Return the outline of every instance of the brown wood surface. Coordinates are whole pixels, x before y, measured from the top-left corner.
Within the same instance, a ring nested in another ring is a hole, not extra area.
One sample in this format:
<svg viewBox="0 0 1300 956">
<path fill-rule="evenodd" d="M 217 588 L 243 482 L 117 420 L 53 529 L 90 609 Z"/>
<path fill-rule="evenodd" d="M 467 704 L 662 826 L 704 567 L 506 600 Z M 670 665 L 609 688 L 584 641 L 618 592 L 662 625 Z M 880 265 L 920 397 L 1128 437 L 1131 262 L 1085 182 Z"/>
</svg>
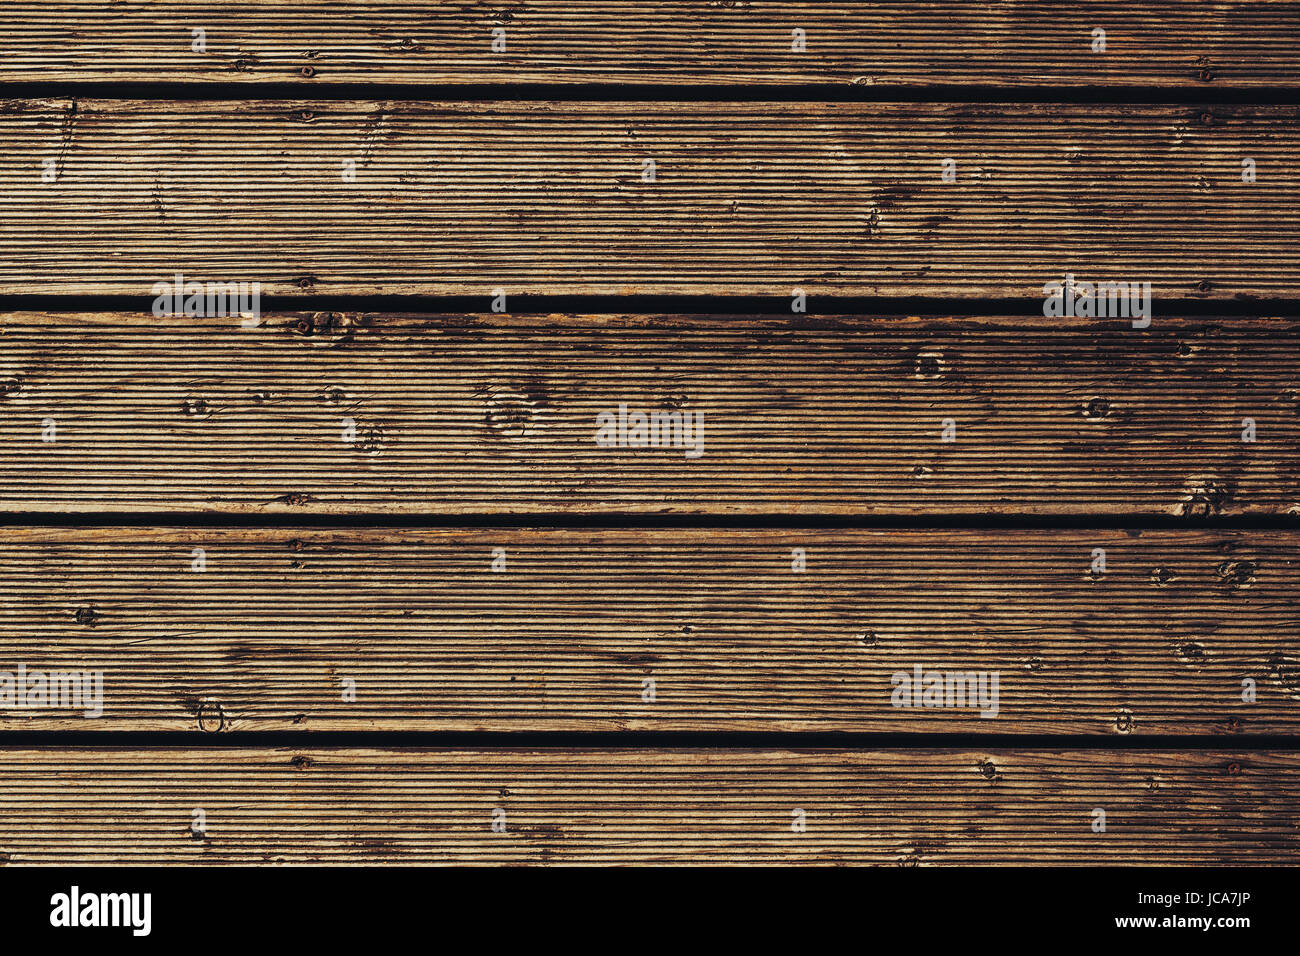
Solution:
<svg viewBox="0 0 1300 956">
<path fill-rule="evenodd" d="M 1300 296 L 1300 137 L 1296 106 L 1101 105 L 1001 103 L 607 102 L 169 102 L 59 98 L 0 102 L 0 293 L 130 293 L 142 296 L 177 272 L 198 281 L 248 280 L 273 293 L 466 293 L 489 299 L 490 293 L 695 293 L 942 296 L 1008 296 L 1041 303 L 1044 284 L 1070 274 L 1089 281 L 1151 282 L 1156 297 L 1230 298 Z M 1242 159 L 1256 162 L 1257 181 L 1242 182 Z M 956 182 L 943 182 L 943 160 L 956 162 Z M 642 181 L 646 160 L 655 161 L 655 182 Z M 346 162 L 355 162 L 356 180 L 344 181 Z"/>
<path fill-rule="evenodd" d="M 1060 329 L 1012 318 L 932 317 L 434 316 L 346 313 L 269 313 L 257 329 L 238 328 L 238 320 L 155 319 L 150 313 L 10 313 L 0 316 L 0 510 L 24 512 L 195 512 L 458 514 L 603 513 L 913 515 L 1206 515 L 1289 514 L 1300 512 L 1300 339 L 1289 319 L 1157 320 L 1150 331 L 1133 330 L 1125 322 Z M 600 447 L 596 418 L 623 405 L 632 410 L 703 414 L 703 449 Z M 1247 417 L 1256 424 L 1255 442 L 1241 440 Z M 956 440 L 942 441 L 949 417 Z"/>
<path fill-rule="evenodd" d="M 490 5 L 475 2 L 291 0 L 155 0 L 146 4 L 105 4 L 96 0 L 62 0 L 56 5 L 9 0 L 0 11 L 0 80 L 295 82 L 305 85 L 334 82 L 431 83 L 692 84 L 914 86 L 961 84 L 1216 89 L 1298 85 L 1297 12 L 1293 2 L 1125 2 L 1090 0 L 980 3 L 888 2 L 619 2 L 615 0 L 538 0 Z M 1093 31 L 1099 27 L 1107 31 L 1106 52 L 1093 52 Z M 793 51 L 793 29 L 805 30 L 806 51 Z M 492 51 L 495 28 L 505 29 L 506 50 Z M 194 52 L 192 29 L 204 28 L 204 51 Z"/>
<path fill-rule="evenodd" d="M 1277 741 L 1300 725 L 1300 489 L 1300 189 L 1300 6 L 1291 2 L 834 3 L 326 0 L 5 3 L 0 23 L 0 296 L 29 295 L 0 324 L 0 864 L 1295 864 L 1300 843 L 1300 753 Z M 768 296 L 772 314 L 486 314 L 499 291 L 517 308 L 523 294 L 683 294 L 703 313 L 711 295 Z M 1152 284 L 1153 325 L 1040 315 L 1045 283 L 1065 278 Z M 254 281 L 271 301 L 259 321 L 152 315 L 156 283 Z M 918 669 L 999 677 L 997 709 L 895 707 L 894 676 Z M 701 451 L 599 445 L 598 416 L 619 410 L 703 416 Z M 103 671 L 103 710 L 17 706 L 7 686 L 15 672 Z M 343 296 L 472 295 L 474 314 L 424 301 L 422 316 Z M 942 315 L 825 315 L 879 295 Z M 375 731 L 376 747 L 344 750 L 335 731 Z M 801 291 L 813 315 L 784 311 Z"/>
<path fill-rule="evenodd" d="M 1300 788 L 1300 753 L 1244 752 L 989 750 L 792 751 L 611 749 L 585 750 L 265 749 L 253 746 L 236 749 L 151 750 L 62 748 L 0 751 L 0 850 L 11 863 L 103 864 L 362 863 L 458 863 L 895 864 L 1294 864 L 1300 841 L 1294 811 Z M 505 833 L 491 830 L 495 809 L 505 811 Z M 194 836 L 194 810 L 204 811 L 205 834 Z M 1092 829 L 1097 808 L 1105 811 L 1105 833 Z M 795 810 L 803 810 L 806 831 L 794 832 Z"/>
<path fill-rule="evenodd" d="M 1295 532 L 1169 531 L 453 530 L 23 529 L 0 530 L 0 671 L 103 670 L 103 717 L 56 709 L 0 709 L 0 730 L 814 730 L 1104 734 L 1293 733 L 1300 729 L 1300 536 Z M 998 674 L 997 710 L 895 708 L 892 676 L 915 668 Z M 806 571 L 793 572 L 793 548 L 804 548 Z M 505 570 L 491 571 L 496 548 L 505 550 Z M 1105 550 L 1105 573 L 1094 570 L 1097 548 Z M 1242 700 L 1246 680 L 1254 684 L 1254 702 Z M 194 570 L 195 549 L 202 549 L 205 571 Z"/>
</svg>

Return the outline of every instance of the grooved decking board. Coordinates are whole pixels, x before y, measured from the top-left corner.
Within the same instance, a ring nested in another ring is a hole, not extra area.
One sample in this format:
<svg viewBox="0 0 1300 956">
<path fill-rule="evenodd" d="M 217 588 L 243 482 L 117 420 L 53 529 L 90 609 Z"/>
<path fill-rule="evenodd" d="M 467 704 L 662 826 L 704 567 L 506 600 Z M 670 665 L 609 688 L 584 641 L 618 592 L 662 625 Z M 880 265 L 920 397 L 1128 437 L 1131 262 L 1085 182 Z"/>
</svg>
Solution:
<svg viewBox="0 0 1300 956">
<path fill-rule="evenodd" d="M 239 329 L 236 320 L 155 319 L 151 314 L 28 313 L 0 315 L 0 510 L 22 512 L 490 513 L 964 515 L 1001 514 L 1224 515 L 1300 513 L 1300 339 L 1291 320 L 1157 321 L 1150 331 L 1094 324 L 1067 331 L 1015 319 L 869 319 L 666 316 L 414 317 L 349 313 L 269 314 L 258 329 Z M 670 434 L 680 447 L 601 447 L 598 417 L 627 412 L 703 415 L 702 437 Z M 1244 419 L 1255 421 L 1255 442 L 1242 441 Z M 947 418 L 955 441 L 942 441 Z"/>
<path fill-rule="evenodd" d="M 501 288 L 510 293 L 675 293 L 916 295 L 1042 297 L 1044 283 L 1070 272 L 1083 280 L 1151 281 L 1156 295 L 1223 298 L 1300 295 L 1300 137 L 1295 106 L 1132 106 L 1021 104 L 753 103 L 157 102 L 51 99 L 0 102 L 0 293 L 126 293 L 143 295 L 178 271 L 193 279 L 261 281 L 265 293 L 481 293 Z M 1242 158 L 1256 161 L 1257 182 L 1242 182 Z M 956 183 L 942 182 L 943 159 L 956 161 Z M 356 162 L 356 182 L 343 180 L 348 161 Z M 642 181 L 652 158 L 656 182 Z"/>
<path fill-rule="evenodd" d="M 0 16 L 0 80 L 258 81 L 436 83 L 590 83 L 779 85 L 829 82 L 877 85 L 977 84 L 1210 88 L 1295 85 L 1300 74 L 1298 13 L 1291 2 L 1017 2 L 944 4 L 931 2 L 709 3 L 540 0 L 495 6 L 464 2 L 351 2 L 264 0 L 242 3 L 157 1 L 106 13 L 103 3 L 63 0 L 56 5 L 8 2 Z M 1107 30 L 1106 52 L 1093 52 L 1093 29 Z M 505 51 L 492 51 L 493 29 L 505 28 Z M 793 51 L 794 28 L 805 30 L 806 51 Z M 203 53 L 192 50 L 194 27 L 205 29 Z"/>
<path fill-rule="evenodd" d="M 980 531 L 460 530 L 6 529 L 0 532 L 0 671 L 103 670 L 103 715 L 86 719 L 79 710 L 1 709 L 0 730 L 820 730 L 1009 733 L 1293 733 L 1300 729 L 1300 536 L 1295 532 L 1173 531 Z M 916 668 L 998 674 L 997 713 L 984 719 L 974 710 L 894 707 L 892 675 Z M 805 549 L 806 571 L 792 572 L 792 548 Z M 505 548 L 505 571 L 491 571 L 495 548 Z M 1092 573 L 1097 548 L 1105 550 L 1106 573 Z M 195 548 L 203 548 L 206 571 L 193 570 Z M 1255 682 L 1255 702 L 1242 702 L 1246 680 Z"/>
<path fill-rule="evenodd" d="M 1294 810 L 1300 795 L 1300 754 L 1290 752 L 839 751 L 565 750 L 152 750 L 54 748 L 0 751 L 0 847 L 10 863 L 83 864 L 415 863 L 954 864 L 1294 864 L 1300 841 Z M 205 815 L 205 837 L 192 835 L 195 809 Z M 505 833 L 490 829 L 496 808 L 505 811 Z M 1105 833 L 1092 830 L 1096 808 L 1106 811 Z M 793 832 L 795 810 L 803 810 L 806 831 Z"/>
</svg>

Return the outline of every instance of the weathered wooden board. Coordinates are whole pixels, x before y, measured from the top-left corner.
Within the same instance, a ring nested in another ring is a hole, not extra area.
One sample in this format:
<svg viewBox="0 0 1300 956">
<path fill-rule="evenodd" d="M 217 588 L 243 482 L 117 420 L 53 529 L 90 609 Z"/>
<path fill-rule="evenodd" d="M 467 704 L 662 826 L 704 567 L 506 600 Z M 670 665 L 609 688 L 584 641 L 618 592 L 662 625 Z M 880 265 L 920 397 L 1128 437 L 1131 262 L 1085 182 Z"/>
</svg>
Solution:
<svg viewBox="0 0 1300 956">
<path fill-rule="evenodd" d="M 154 284 L 179 272 L 192 279 L 260 281 L 265 293 L 481 293 L 485 304 L 492 293 L 723 293 L 996 296 L 1042 300 L 1044 283 L 1069 273 L 1089 281 L 1151 282 L 1155 295 L 1219 298 L 1300 296 L 1300 108 L 1293 106 L 1138 106 L 958 103 L 161 102 L 49 99 L 0 102 L 0 293 L 151 293 Z M 944 160 L 954 161 L 956 182 L 943 181 Z M 1255 163 L 1256 181 L 1242 182 L 1246 159 Z"/>
<path fill-rule="evenodd" d="M 1294 752 L 830 750 L 585 750 L 249 749 L 156 750 L 59 748 L 0 751 L 0 850 L 11 863 L 79 864 L 432 863 L 923 864 L 1294 864 L 1300 843 L 1294 812 L 1300 793 L 1300 755 Z M 1105 832 L 1094 831 L 1095 810 L 1105 811 Z M 504 833 L 492 830 L 496 810 L 504 811 Z M 806 829 L 795 832 L 799 810 Z"/>
<path fill-rule="evenodd" d="M 616 0 L 532 0 L 491 6 L 473 2 L 262 0 L 238 3 L 165 0 L 106 8 L 102 2 L 63 0 L 56 5 L 9 1 L 0 12 L 0 80 L 264 81 L 429 83 L 710 84 L 777 85 L 819 83 L 898 86 L 970 83 L 1023 86 L 1144 86 L 1190 88 L 1295 86 L 1300 78 L 1300 25 L 1291 2 L 1120 2 L 1105 0 L 939 4 L 932 2 L 620 2 Z M 1105 30 L 1105 51 L 1095 42 L 1094 29 Z M 795 28 L 803 31 L 804 51 L 796 50 Z"/>
<path fill-rule="evenodd" d="M 25 512 L 538 513 L 850 514 L 855 515 L 1111 514 L 1197 516 L 1300 513 L 1300 339 L 1292 320 L 1157 320 L 1148 332 L 1120 323 L 1063 330 L 1015 319 L 766 317 L 414 316 L 335 313 L 265 315 L 259 328 L 241 329 L 237 320 L 156 319 L 150 314 L 27 314 L 0 315 L 0 510 Z M 657 447 L 636 447 L 635 414 L 681 415 Z"/>
<path fill-rule="evenodd" d="M 7 529 L 0 534 L 0 671 L 103 671 L 102 715 L 84 717 L 85 708 L 0 707 L 0 730 L 822 730 L 993 733 L 1295 733 L 1300 727 L 1300 534 L 1217 531 L 901 531 L 465 530 Z M 984 699 L 936 709 L 893 694 L 917 669 L 983 674 Z M 802 549 L 805 571 L 795 573 L 795 548 Z"/>
</svg>

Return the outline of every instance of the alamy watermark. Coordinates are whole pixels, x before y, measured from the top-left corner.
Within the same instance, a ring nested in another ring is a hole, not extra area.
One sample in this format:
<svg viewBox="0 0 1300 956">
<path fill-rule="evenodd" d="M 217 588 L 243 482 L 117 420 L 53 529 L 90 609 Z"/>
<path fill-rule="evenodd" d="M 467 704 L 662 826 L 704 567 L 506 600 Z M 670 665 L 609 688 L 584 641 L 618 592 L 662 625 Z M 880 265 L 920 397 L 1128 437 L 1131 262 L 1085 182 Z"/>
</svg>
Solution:
<svg viewBox="0 0 1300 956">
<path fill-rule="evenodd" d="M 103 671 L 28 670 L 25 664 L 19 664 L 16 672 L 0 671 L 0 709 L 68 709 L 81 710 L 86 718 L 97 718 L 103 715 Z"/>
<path fill-rule="evenodd" d="M 242 324 L 251 323 L 255 325 L 260 318 L 260 282 L 201 282 L 186 279 L 178 272 L 171 282 L 163 281 L 153 284 L 152 293 L 155 297 L 152 308 L 154 316 L 216 317 L 239 316 Z"/>
<path fill-rule="evenodd" d="M 900 671 L 892 674 L 891 681 L 894 688 L 890 701 L 895 708 L 965 708 L 978 709 L 982 718 L 989 719 L 997 717 L 999 709 L 999 684 L 1000 672 L 973 671 L 929 670 L 917 663 L 911 673 Z"/>
<path fill-rule="evenodd" d="M 702 410 L 686 411 L 657 409 L 647 412 L 630 408 L 622 402 L 615 411 L 601 411 L 596 418 L 596 444 L 603 448 L 627 448 L 631 449 L 660 448 L 683 449 L 686 459 L 698 459 L 704 452 L 704 418 Z"/>
<path fill-rule="evenodd" d="M 82 892 L 79 886 L 73 884 L 67 893 L 54 893 L 50 899 L 51 910 L 49 920 L 51 926 L 59 928 L 108 927 L 128 927 L 136 937 L 148 936 L 151 932 L 152 893 L 104 893 Z"/>
<path fill-rule="evenodd" d="M 1144 329 L 1151 325 L 1151 282 L 1110 281 L 1097 283 L 1075 280 L 1073 274 L 1066 274 L 1064 282 L 1052 279 L 1043 286 L 1044 299 L 1043 314 L 1047 317 L 1060 317 L 1131 318 L 1133 328 Z"/>
</svg>

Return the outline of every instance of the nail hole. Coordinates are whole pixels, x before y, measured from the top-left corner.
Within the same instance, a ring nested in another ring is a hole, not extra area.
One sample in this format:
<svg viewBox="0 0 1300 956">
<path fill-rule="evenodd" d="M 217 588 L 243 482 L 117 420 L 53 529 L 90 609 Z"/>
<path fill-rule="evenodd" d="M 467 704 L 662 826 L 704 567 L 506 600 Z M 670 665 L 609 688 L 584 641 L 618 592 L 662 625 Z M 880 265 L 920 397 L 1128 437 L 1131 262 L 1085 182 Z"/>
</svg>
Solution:
<svg viewBox="0 0 1300 956">
<path fill-rule="evenodd" d="M 220 703 L 215 701 L 203 701 L 199 706 L 197 712 L 198 723 L 201 731 L 212 733 L 218 732 L 224 729 L 225 722 L 224 717 L 224 711 Z"/>
<path fill-rule="evenodd" d="M 1255 563 L 1250 561 L 1228 561 L 1220 564 L 1216 569 L 1216 575 L 1230 588 L 1239 588 L 1244 587 L 1254 581 L 1256 569 Z"/>
<path fill-rule="evenodd" d="M 939 378 L 943 372 L 943 364 L 941 354 L 936 352 L 922 352 L 917 355 L 914 364 L 914 371 L 917 376 L 923 378 Z"/>
<path fill-rule="evenodd" d="M 1096 419 L 1104 417 L 1110 413 L 1110 405 L 1108 401 L 1103 398 L 1093 398 L 1086 405 L 1084 411 L 1085 417 Z"/>
</svg>

